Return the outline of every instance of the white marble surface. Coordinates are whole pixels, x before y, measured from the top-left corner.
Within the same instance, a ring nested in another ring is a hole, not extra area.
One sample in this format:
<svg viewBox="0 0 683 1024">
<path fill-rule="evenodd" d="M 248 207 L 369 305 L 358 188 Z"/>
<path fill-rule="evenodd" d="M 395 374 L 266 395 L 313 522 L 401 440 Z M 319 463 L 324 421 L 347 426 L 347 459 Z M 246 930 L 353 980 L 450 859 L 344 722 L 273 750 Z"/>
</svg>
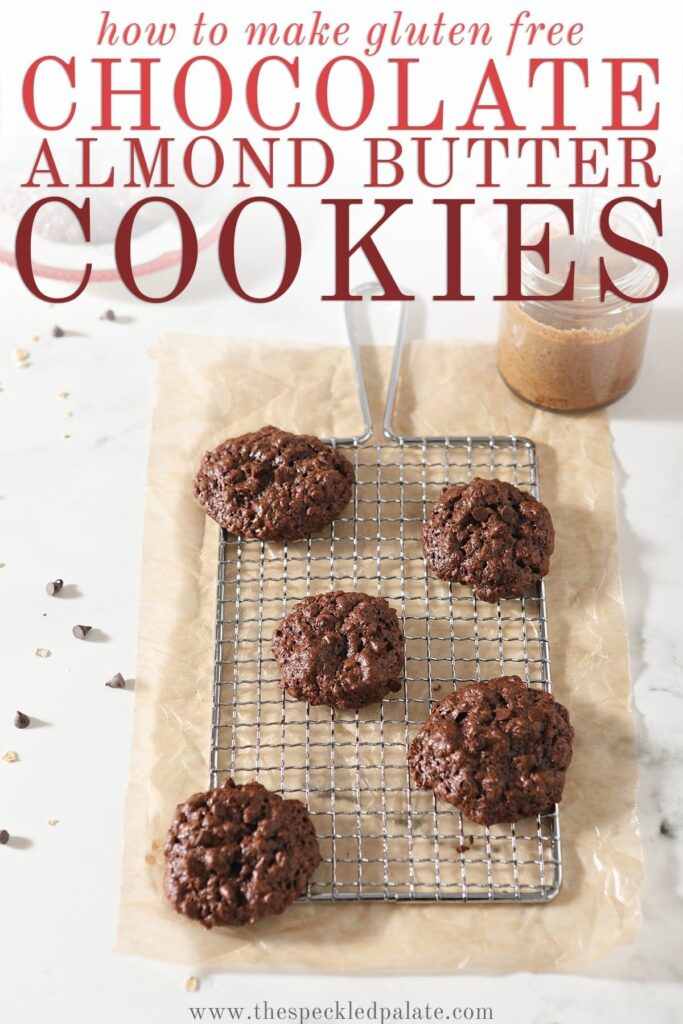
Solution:
<svg viewBox="0 0 683 1024">
<path fill-rule="evenodd" d="M 168 329 L 343 342 L 340 310 L 330 304 L 304 303 L 304 284 L 276 307 L 249 308 L 230 299 L 209 271 L 173 309 L 132 304 L 120 291 L 93 291 L 67 307 L 51 308 L 31 299 L 8 270 L 0 273 L 0 445 L 3 453 L 0 492 L 0 626 L 3 667 L 0 694 L 0 748 L 19 751 L 19 763 L 0 763 L 0 824 L 16 837 L 0 851 L 1 922 L 0 945 L 2 1019 L 17 1024 L 47 1020 L 72 1024 L 190 1020 L 189 1005 L 245 1005 L 267 993 L 272 1002 L 314 1005 L 353 994 L 359 1002 L 405 999 L 445 1006 L 492 1006 L 495 1021 L 553 1024 L 599 1020 L 629 1024 L 648 1019 L 668 1024 L 681 1019 L 680 969 L 683 847 L 681 772 L 683 757 L 681 589 L 683 476 L 681 296 L 672 288 L 657 310 L 645 372 L 637 388 L 611 411 L 621 522 L 621 561 L 628 614 L 638 732 L 641 825 L 646 867 L 643 930 L 634 946 L 614 953 L 580 977 L 538 976 L 471 977 L 356 980 L 286 976 L 229 975 L 114 956 L 122 822 L 134 694 L 102 686 L 116 670 L 133 679 L 144 483 L 154 372 L 148 346 Z M 423 326 L 429 336 L 494 337 L 496 310 L 478 302 L 456 312 L 428 308 Z M 99 627 L 98 643 L 79 644 L 69 632 L 76 621 Z M 71 586 L 58 602 L 44 596 L 44 582 L 61 575 Z M 20 733 L 11 724 L 16 707 L 35 717 L 33 727 Z M 17 346 L 30 350 L 30 365 L 16 369 L 12 353 Z M 200 993 L 184 993 L 183 980 L 193 972 L 201 978 Z M 111 305 L 120 317 L 114 324 L 99 320 L 100 313 Z M 49 336 L 55 322 L 68 331 L 62 339 Z M 49 660 L 33 656 L 38 645 L 52 650 Z"/>
</svg>

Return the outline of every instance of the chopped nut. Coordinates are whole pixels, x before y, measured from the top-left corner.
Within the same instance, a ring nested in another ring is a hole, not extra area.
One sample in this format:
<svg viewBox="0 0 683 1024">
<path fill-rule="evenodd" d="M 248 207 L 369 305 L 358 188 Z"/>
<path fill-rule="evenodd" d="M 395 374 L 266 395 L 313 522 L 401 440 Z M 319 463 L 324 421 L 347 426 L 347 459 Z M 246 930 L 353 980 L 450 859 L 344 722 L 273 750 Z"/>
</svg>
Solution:
<svg viewBox="0 0 683 1024">
<path fill-rule="evenodd" d="M 31 341 L 34 342 L 36 342 L 40 340 L 40 335 L 38 334 L 33 334 L 31 337 Z"/>
<path fill-rule="evenodd" d="M 62 390 L 57 393 L 57 397 L 63 399 L 65 399 L 69 397 L 69 392 L 66 390 Z"/>
<path fill-rule="evenodd" d="M 51 818 L 46 821 L 49 826 L 53 826 L 59 823 L 59 819 L 58 819 Z"/>
<path fill-rule="evenodd" d="M 16 751 L 8 750 L 3 756 L 3 760 L 8 763 L 14 763 L 19 761 L 19 756 Z"/>
<path fill-rule="evenodd" d="M 48 658 L 52 655 L 50 649 L 38 647 L 34 652 L 37 657 L 44 658 Z"/>
<path fill-rule="evenodd" d="M 68 409 L 64 411 L 64 417 L 67 418 L 71 418 L 73 415 L 73 411 Z"/>
<path fill-rule="evenodd" d="M 14 358 L 17 366 L 25 366 L 29 362 L 30 356 L 29 352 L 25 349 L 18 348 L 14 350 Z"/>
<path fill-rule="evenodd" d="M 199 989 L 200 985 L 199 979 L 194 976 L 190 976 L 185 980 L 184 987 L 187 992 L 195 992 Z"/>
</svg>

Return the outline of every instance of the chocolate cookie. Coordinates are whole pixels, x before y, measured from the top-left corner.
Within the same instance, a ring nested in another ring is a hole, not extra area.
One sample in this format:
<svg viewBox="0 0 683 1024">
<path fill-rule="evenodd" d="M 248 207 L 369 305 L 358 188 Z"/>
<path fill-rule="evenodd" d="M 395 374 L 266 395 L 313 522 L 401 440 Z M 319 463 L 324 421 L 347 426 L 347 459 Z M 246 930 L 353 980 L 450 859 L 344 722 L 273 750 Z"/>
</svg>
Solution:
<svg viewBox="0 0 683 1024">
<path fill-rule="evenodd" d="M 314 436 L 292 434 L 272 426 L 265 426 L 259 430 L 224 442 L 212 451 L 206 453 L 194 481 L 194 493 L 206 512 L 229 532 L 252 538 L 287 541 L 301 539 L 320 532 L 338 516 L 350 499 L 355 476 L 351 463 L 338 451 L 324 444 Z"/>
<path fill-rule="evenodd" d="M 573 732 L 567 710 L 548 693 L 526 687 L 518 676 L 504 676 L 484 682 L 466 685 L 437 702 L 408 748 L 408 763 L 412 777 L 420 788 L 431 789 L 442 799 L 460 809 L 468 819 L 485 825 L 515 821 L 547 810 L 561 799 L 567 771 L 572 755 Z"/>
<path fill-rule="evenodd" d="M 304 804 L 296 800 L 286 800 L 255 782 L 238 786 L 229 778 L 221 787 L 194 795 L 177 807 L 169 832 L 164 852 L 166 860 L 165 891 L 176 910 L 206 927 L 251 924 L 269 914 L 278 914 L 305 892 L 308 881 L 321 859 L 314 827 Z"/>
<path fill-rule="evenodd" d="M 547 574 L 554 545 L 554 527 L 548 509 L 531 495 L 504 481 L 476 478 L 466 485 L 452 485 L 445 488 L 433 507 L 422 533 L 424 555 L 430 571 L 441 579 L 470 586 L 477 597 L 489 602 L 521 596 L 536 582 Z"/>
<path fill-rule="evenodd" d="M 404 658 L 404 640 L 397 614 L 383 598 L 360 593 L 336 591 L 303 599 L 275 630 L 272 647 L 282 675 L 281 686 L 294 698 L 338 708 L 358 708 L 379 701 L 390 691 L 399 691 Z"/>
</svg>

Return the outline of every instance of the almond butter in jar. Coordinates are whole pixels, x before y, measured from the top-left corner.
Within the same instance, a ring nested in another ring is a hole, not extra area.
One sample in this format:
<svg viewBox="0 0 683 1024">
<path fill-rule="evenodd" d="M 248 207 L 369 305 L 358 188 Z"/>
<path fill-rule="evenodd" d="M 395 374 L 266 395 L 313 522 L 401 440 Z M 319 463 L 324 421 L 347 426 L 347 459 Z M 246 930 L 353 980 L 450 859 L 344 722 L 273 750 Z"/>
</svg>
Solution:
<svg viewBox="0 0 683 1024">
<path fill-rule="evenodd" d="M 508 386 L 521 397 L 537 405 L 554 410 L 576 411 L 588 410 L 609 404 L 624 395 L 635 383 L 641 367 L 650 320 L 651 303 L 630 301 L 610 293 L 600 302 L 599 257 L 603 257 L 612 280 L 622 293 L 637 299 L 653 293 L 657 275 L 653 267 L 611 250 L 598 236 L 592 236 L 579 252 L 574 237 L 554 237 L 551 226 L 551 265 L 546 271 L 537 252 L 526 253 L 523 262 L 523 292 L 530 298 L 504 304 L 498 343 L 498 369 Z M 574 299 L 562 301 L 544 297 L 559 291 L 565 282 L 572 258 L 576 263 Z M 622 233 L 652 246 L 652 238 L 644 239 L 642 225 L 625 227 L 621 224 Z"/>
</svg>

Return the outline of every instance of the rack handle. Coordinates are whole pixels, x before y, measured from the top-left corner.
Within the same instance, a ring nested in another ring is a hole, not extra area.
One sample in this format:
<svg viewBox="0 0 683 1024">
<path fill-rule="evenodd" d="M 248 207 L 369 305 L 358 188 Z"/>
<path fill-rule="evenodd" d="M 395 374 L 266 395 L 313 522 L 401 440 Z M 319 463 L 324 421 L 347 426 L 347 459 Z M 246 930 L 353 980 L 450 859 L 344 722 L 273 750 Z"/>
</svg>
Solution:
<svg viewBox="0 0 683 1024">
<path fill-rule="evenodd" d="M 344 305 L 344 311 L 348 340 L 352 358 L 358 396 L 363 418 L 363 433 L 357 437 L 337 439 L 338 443 L 362 443 L 372 436 L 374 426 L 366 389 L 359 352 L 361 341 L 357 319 L 353 312 L 357 307 L 357 302 L 347 300 Z M 383 428 L 385 435 L 389 438 L 395 437 L 390 428 L 396 396 L 401 359 L 405 337 L 405 326 L 406 318 L 405 303 L 400 302 L 394 348 L 391 376 L 384 414 Z M 382 286 L 376 281 L 369 281 L 356 286 L 352 290 L 352 295 L 365 299 L 384 294 Z"/>
</svg>

